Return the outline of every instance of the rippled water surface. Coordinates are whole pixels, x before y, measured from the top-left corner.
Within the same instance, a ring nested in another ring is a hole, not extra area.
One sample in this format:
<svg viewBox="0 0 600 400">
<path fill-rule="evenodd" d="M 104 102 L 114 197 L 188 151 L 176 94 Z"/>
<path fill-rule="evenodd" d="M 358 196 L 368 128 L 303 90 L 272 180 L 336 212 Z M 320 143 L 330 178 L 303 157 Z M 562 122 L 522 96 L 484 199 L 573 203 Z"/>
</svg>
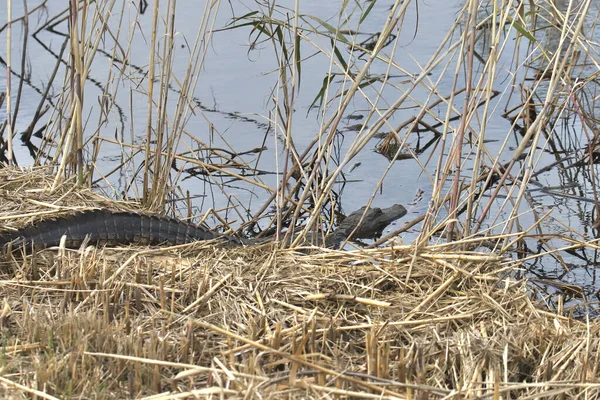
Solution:
<svg viewBox="0 0 600 400">
<path fill-rule="evenodd" d="M 185 132 L 202 144 L 234 153 L 248 153 L 240 158 L 263 173 L 260 177 L 265 186 L 276 187 L 284 160 L 282 131 L 274 126 L 274 103 L 280 100 L 278 60 L 271 41 L 264 37 L 256 43 L 257 32 L 250 26 L 230 30 L 232 20 L 259 8 L 256 2 L 222 2 L 210 24 L 215 30 L 186 114 Z M 85 132 L 88 137 L 98 134 L 107 139 L 141 145 L 145 142 L 148 105 L 144 91 L 135 86 L 146 88 L 152 25 L 152 7 L 139 16 L 137 2 L 123 2 L 123 8 L 115 10 L 109 22 L 113 35 L 119 37 L 120 49 L 109 35 L 104 35 L 84 89 Z M 543 221 L 539 226 L 546 233 L 564 234 L 570 229 L 593 240 L 595 173 L 586 168 L 555 163 L 571 153 L 575 158 L 587 146 L 589 134 L 577 118 L 566 118 L 552 130 L 555 139 L 539 145 L 533 182 L 524 189 L 526 200 L 521 206 L 525 213 L 520 220 L 523 227 L 532 226 L 539 216 L 552 210 L 556 219 Z M 388 159 L 374 151 L 380 139 L 374 139 L 343 169 L 346 182 L 335 185 L 343 208 L 348 213 L 364 205 L 375 195 L 374 206 L 386 207 L 396 203 L 404 204 L 410 212 L 403 221 L 412 220 L 425 212 L 431 197 L 438 156 L 444 150 L 433 132 L 410 134 L 406 144 L 419 154 L 418 160 L 402 159 L 390 164 Z M 68 30 L 65 19 L 52 28 L 33 33 L 63 11 L 63 2 L 48 2 L 45 9 L 31 14 L 28 34 L 20 23 L 13 24 L 12 84 L 14 94 L 21 76 L 25 76 L 15 128 L 18 133 L 27 128 L 36 112 Z M 418 75 L 438 49 L 443 38 L 457 20 L 463 5 L 462 1 L 430 0 L 412 4 L 402 22 L 397 43 L 382 50 L 408 74 Z M 536 64 L 536 60 L 525 60 L 526 48 L 515 48 L 515 35 L 506 38 L 504 50 L 497 65 L 500 78 L 494 81 L 498 95 L 490 104 L 484 131 L 489 154 L 497 155 L 506 139 L 507 145 L 498 162 L 507 163 L 523 138 L 517 133 L 505 139 L 513 122 L 501 115 L 522 102 L 509 85 L 534 72 L 523 68 L 515 69 L 514 54 L 521 55 L 523 63 Z M 296 94 L 292 124 L 293 140 L 300 152 L 314 138 L 324 120 L 320 110 L 311 106 L 331 68 L 331 61 L 321 55 L 310 56 L 319 48 L 330 48 L 331 42 L 313 34 L 301 47 L 302 61 L 300 86 Z M 364 134 L 372 121 L 365 120 L 372 106 L 365 98 L 377 101 L 377 107 L 383 111 L 399 97 L 411 79 L 382 62 L 375 62 L 369 72 L 374 75 L 389 75 L 386 85 L 374 85 L 364 88 L 365 97 L 355 98 L 340 125 L 336 143 L 340 161 L 357 136 Z M 268 192 L 242 181 L 222 178 L 227 190 L 224 194 L 207 183 L 205 177 L 184 174 L 179 185 L 193 197 L 197 212 L 226 207 L 231 196 L 251 210 L 260 207 L 268 197 Z M 588 249 L 540 259 L 531 265 L 530 275 L 555 278 L 586 287 L 587 296 L 596 296 L 596 253 Z M 202 14 L 197 1 L 181 0 L 177 3 L 173 75 L 180 83 L 184 79 Z M 347 19 L 347 29 L 357 26 L 358 15 L 339 14 L 340 2 L 307 0 L 301 2 L 300 13 L 317 17 L 334 27 Z M 464 84 L 464 71 L 458 70 L 456 84 L 454 79 L 455 59 L 438 64 L 424 82 L 444 97 Z M 388 122 L 398 126 L 419 113 L 418 104 L 431 103 L 425 86 L 417 87 Z M 359 29 L 359 38 L 379 33 L 388 16 L 392 1 L 377 1 Z M 97 168 L 106 175 L 133 153 L 103 142 Z M 109 176 L 117 196 L 126 191 L 134 197 L 137 191 L 127 185 L 131 181 L 141 182 L 134 168 L 129 168 Z M 559 30 L 539 29 L 535 38 L 553 50 L 561 48 Z M 501 209 L 502 197 L 483 227 L 497 226 L 499 231 L 511 208 Z M 49 95 L 49 102 L 59 95 L 66 71 L 61 67 Z M 174 112 L 179 92 L 174 80 L 168 90 L 168 112 Z M 16 146 L 16 158 L 22 166 L 34 162 L 25 146 Z M 476 46 L 480 56 L 487 57 L 491 52 L 485 41 L 486 30 L 482 29 Z M 597 72 L 597 65 L 588 60 L 580 65 L 581 76 L 590 76 Z M 585 87 L 589 92 L 589 115 L 594 115 L 595 83 Z M 464 97 L 458 93 L 453 104 L 457 116 L 464 113 Z M 545 252 L 547 243 L 528 240 L 529 251 Z M 109 114 L 103 114 L 101 104 L 108 94 L 115 102 Z M 194 150 L 195 142 L 188 140 L 180 143 L 178 149 L 182 152 Z M 0 38 L 0 51 L 6 60 L 6 28 Z M 23 15 L 25 11 L 20 3 L 13 5 L 13 19 Z M 25 37 L 27 52 L 24 74 L 21 70 L 21 56 Z M 443 120 L 448 107 L 437 106 L 431 110 Z M 450 122 L 448 140 L 453 140 L 452 131 L 458 129 L 461 120 Z M 403 236 L 407 243 L 416 237 L 418 226 Z M 586 32 L 592 41 L 599 38 L 591 24 Z M 116 84 L 119 73 L 125 76 L 130 85 Z M 469 151 L 465 149 L 466 171 L 473 161 Z M 483 74 L 483 64 L 476 59 L 474 70 Z M 28 1 L 28 9 L 33 10 L 40 1 Z M 0 74 L 0 85 L 6 86 L 6 74 Z M 7 21 L 6 9 L 2 8 L 0 20 Z M 279 5 L 293 7 L 293 1 L 283 1 Z M 40 128 L 50 117 L 45 117 L 35 127 Z M 265 146 L 267 150 L 257 153 L 250 151 Z M 516 163 L 515 171 L 528 166 Z M 366 128 L 357 130 L 356 124 L 365 124 Z M 543 105 L 543 96 L 535 100 Z M 143 159 L 135 155 L 139 166 Z"/>
</svg>

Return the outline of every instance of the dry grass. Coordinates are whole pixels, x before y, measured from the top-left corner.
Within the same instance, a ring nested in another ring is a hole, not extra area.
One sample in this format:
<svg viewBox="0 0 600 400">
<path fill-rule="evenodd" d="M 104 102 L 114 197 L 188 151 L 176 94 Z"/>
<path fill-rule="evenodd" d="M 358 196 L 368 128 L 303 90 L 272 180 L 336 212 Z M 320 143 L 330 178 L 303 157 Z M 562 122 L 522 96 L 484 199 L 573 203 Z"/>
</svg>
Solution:
<svg viewBox="0 0 600 400">
<path fill-rule="evenodd" d="M 418 244 L 345 252 L 272 247 L 224 248 L 208 242 L 168 248 L 110 248 L 54 249 L 26 257 L 3 255 L 0 259 L 0 331 L 0 395 L 6 398 L 367 398 L 599 398 L 599 324 L 560 316 L 534 302 L 525 282 L 511 279 L 518 264 L 488 253 L 475 252 L 471 233 L 485 233 L 484 224 L 501 227 L 511 245 L 529 233 L 519 219 L 528 184 L 546 140 L 554 147 L 554 134 L 546 133 L 568 114 L 590 119 L 576 104 L 596 75 L 574 68 L 580 56 L 595 61 L 594 42 L 583 32 L 598 23 L 587 15 L 592 1 L 564 9 L 547 0 L 530 1 L 526 10 L 521 3 L 467 1 L 429 61 L 412 73 L 394 61 L 405 17 L 412 2 L 395 0 L 373 46 L 362 45 L 351 32 L 359 32 L 371 9 L 367 7 L 348 25 L 345 16 L 356 11 L 343 5 L 336 28 L 300 14 L 298 9 L 267 8 L 240 18 L 232 29 L 253 27 L 250 42 L 254 45 L 267 37 L 275 49 L 278 75 L 271 113 L 265 116 L 278 138 L 285 138 L 276 167 L 282 179 L 275 188 L 225 169 L 242 153 L 218 150 L 185 132 L 186 121 L 202 109 L 191 99 L 210 44 L 217 7 L 205 7 L 184 77 L 173 75 L 174 18 L 175 2 L 170 2 L 165 15 L 154 9 L 147 70 L 130 65 L 130 40 L 120 22 L 110 25 L 107 18 L 119 18 L 118 2 L 70 3 L 70 8 L 46 21 L 45 26 L 70 21 L 69 40 L 61 52 L 50 81 L 54 80 L 65 52 L 64 87 L 58 93 L 37 159 L 55 166 L 55 177 L 43 170 L 0 169 L 0 219 L 4 228 L 19 227 L 60 212 L 92 207 L 130 209 L 136 205 L 108 200 L 81 186 L 108 179 L 116 171 L 130 171 L 131 182 L 118 189 L 138 193 L 146 210 L 163 210 L 172 204 L 179 178 L 189 167 L 199 169 L 218 185 L 217 172 L 249 182 L 269 195 L 252 215 L 239 214 L 242 223 L 267 217 L 279 230 L 303 220 L 308 229 L 321 226 L 324 210 L 338 203 L 334 189 L 347 166 L 384 130 L 391 132 L 383 146 L 391 162 L 371 192 L 378 193 L 395 160 L 419 155 L 411 140 L 420 124 L 427 127 L 440 143 L 418 161 L 432 186 L 429 210 L 414 221 L 422 222 Z M 330 59 L 321 92 L 315 97 L 321 124 L 313 139 L 296 147 L 292 114 L 298 109 L 302 62 L 317 53 Z M 130 132 L 118 106 L 115 95 L 123 85 L 147 96 L 146 139 L 142 144 L 127 142 Z M 103 111 L 96 122 L 84 118 L 97 99 L 84 90 L 94 59 L 100 50 L 114 62 L 103 89 Z M 514 127 L 523 119 L 523 136 L 514 150 L 508 140 L 498 149 L 489 151 L 485 134 L 490 117 L 504 108 Z M 352 144 L 336 160 L 338 128 L 358 98 L 370 106 Z M 98 157 L 111 142 L 121 147 L 124 163 L 104 174 L 96 169 Z M 11 86 L 7 83 L 7 164 L 11 163 L 13 126 L 18 116 L 10 104 Z M 465 238 L 457 244 L 429 245 L 438 228 Z M 523 104 L 508 111 L 509 100 L 493 102 L 500 92 L 502 97 L 523 96 Z M 545 31 L 560 35 L 559 48 L 538 39 Z M 480 31 L 486 35 L 489 54 L 479 55 Z M 416 113 L 399 125 L 395 121 L 408 106 Z M 45 94 L 28 132 L 44 114 Z M 523 86 L 531 68 L 537 70 L 531 89 Z M 225 154 L 220 165 L 202 153 Z M 386 66 L 383 77 L 370 77 L 370 70 Z M 438 83 L 447 79 L 454 89 L 439 91 Z M 412 99 L 421 88 L 429 93 L 426 99 Z M 250 208 L 227 195 L 227 204 Z M 496 183 L 489 197 L 483 195 L 492 180 Z M 183 139 L 189 141 L 184 153 L 177 148 Z M 510 63 L 501 62 L 502 54 L 514 55 Z M 141 175 L 141 190 L 130 189 Z M 506 81 L 505 65 L 511 66 L 511 79 Z M 114 136 L 113 118 L 122 124 Z M 274 206 L 278 214 L 274 217 L 264 212 Z"/>
<path fill-rule="evenodd" d="M 600 323 L 584 323 L 544 310 L 529 298 L 525 282 L 510 280 L 511 263 L 494 255 L 472 252 L 437 252 L 433 248 L 402 246 L 344 252 L 326 250 L 310 253 L 264 247 L 222 248 L 203 242 L 177 248 L 99 248 L 49 250 L 26 258 L 3 256 L 0 271 L 2 350 L 0 358 L 0 395 L 11 398 L 185 398 L 204 397 L 249 398 L 450 398 L 459 397 L 528 398 L 595 398 L 600 392 L 599 367 Z M 98 204 L 99 196 L 70 184 L 51 194 L 47 189 L 54 180 L 39 169 L 29 174 L 10 169 L 0 171 L 0 194 L 4 208 L 1 217 L 8 225 L 19 226 L 44 213 Z M 123 207 L 104 198 L 104 206 Z"/>
</svg>

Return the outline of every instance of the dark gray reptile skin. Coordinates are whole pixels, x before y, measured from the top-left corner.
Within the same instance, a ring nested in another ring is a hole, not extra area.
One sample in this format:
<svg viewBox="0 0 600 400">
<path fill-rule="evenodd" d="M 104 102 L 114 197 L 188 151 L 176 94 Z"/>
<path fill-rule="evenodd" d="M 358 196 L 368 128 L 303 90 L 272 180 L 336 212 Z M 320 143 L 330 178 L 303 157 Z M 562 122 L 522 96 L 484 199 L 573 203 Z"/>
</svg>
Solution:
<svg viewBox="0 0 600 400">
<path fill-rule="evenodd" d="M 92 245 L 140 244 L 145 245 L 176 245 L 211 239 L 223 239 L 230 244 L 244 244 L 263 243 L 272 239 L 237 239 L 233 237 L 221 235 L 204 228 L 172 218 L 147 214 L 96 209 L 44 220 L 16 231 L 6 233 L 0 236 L 0 249 L 5 249 L 10 242 L 14 250 L 24 247 L 29 251 L 33 247 L 40 249 L 59 245 L 62 237 L 66 235 L 66 247 L 79 247 L 87 238 Z M 379 233 L 392 222 L 406 214 L 406 209 L 400 205 L 394 205 L 385 209 L 364 207 L 352 213 L 343 221 L 335 232 L 326 238 L 325 245 L 332 248 L 338 247 L 353 231 L 354 238 L 369 238 Z"/>
<path fill-rule="evenodd" d="M 207 229 L 172 218 L 129 212 L 123 212 L 98 209 L 85 211 L 78 213 L 53 219 L 44 220 L 34 225 L 25 227 L 17 231 L 6 233 L 0 237 L 0 246 L 5 247 L 9 242 L 13 242 L 13 248 L 25 245 L 29 249 L 33 244 L 36 249 L 58 246 L 63 235 L 66 235 L 66 247 L 79 247 L 87 237 L 90 244 L 107 244 L 111 245 L 122 244 L 175 245 L 189 243 L 194 241 L 215 239 L 221 237 Z"/>
</svg>

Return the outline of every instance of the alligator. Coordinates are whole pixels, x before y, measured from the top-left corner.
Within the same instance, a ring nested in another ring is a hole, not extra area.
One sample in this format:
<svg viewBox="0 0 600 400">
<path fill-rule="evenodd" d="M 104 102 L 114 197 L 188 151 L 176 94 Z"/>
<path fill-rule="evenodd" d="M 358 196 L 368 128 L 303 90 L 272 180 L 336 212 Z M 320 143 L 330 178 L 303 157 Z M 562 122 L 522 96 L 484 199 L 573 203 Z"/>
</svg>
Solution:
<svg viewBox="0 0 600 400">
<path fill-rule="evenodd" d="M 18 230 L 6 233 L 0 237 L 0 246 L 5 247 L 11 242 L 13 248 L 24 247 L 29 250 L 32 246 L 37 250 L 60 245 L 61 237 L 66 236 L 65 246 L 70 248 L 79 247 L 86 239 L 90 244 L 101 245 L 135 244 L 148 245 L 159 245 L 163 244 L 176 245 L 202 240 L 209 240 L 223 237 L 207 229 L 173 218 L 133 212 L 115 211 L 104 209 L 91 209 L 50 219 L 46 219 Z M 232 241 L 236 238 L 227 238 Z"/>
<path fill-rule="evenodd" d="M 129 244 L 152 245 L 178 245 L 198 241 L 218 239 L 233 244 L 251 244 L 256 242 L 219 234 L 205 228 L 173 218 L 149 214 L 101 209 L 91 209 L 50 219 L 46 219 L 15 231 L 10 231 L 0 236 L 0 248 L 8 249 L 9 245 L 14 249 L 21 248 L 38 250 L 59 245 L 65 235 L 65 247 L 76 248 L 85 242 L 95 245 L 125 245 Z M 332 235 L 326 239 L 326 247 L 337 247 L 354 232 L 353 237 L 359 238 L 372 237 L 392 222 L 406 214 L 406 209 L 399 204 L 385 209 L 370 208 L 365 215 L 366 207 L 362 208 L 349 215 Z"/>
</svg>

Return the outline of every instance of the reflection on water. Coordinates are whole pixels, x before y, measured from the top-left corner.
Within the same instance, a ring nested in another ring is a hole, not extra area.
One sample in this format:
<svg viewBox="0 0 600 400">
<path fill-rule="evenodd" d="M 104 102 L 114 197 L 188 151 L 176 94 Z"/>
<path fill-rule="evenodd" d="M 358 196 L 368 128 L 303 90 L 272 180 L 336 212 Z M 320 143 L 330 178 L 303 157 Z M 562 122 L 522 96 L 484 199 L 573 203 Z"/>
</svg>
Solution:
<svg viewBox="0 0 600 400">
<path fill-rule="evenodd" d="M 491 2 L 479 8 L 473 71 L 486 78 L 489 58 L 499 57 L 490 96 L 486 99 L 466 93 L 467 83 L 464 73 L 447 73 L 457 69 L 458 49 L 448 57 L 448 62 L 434 66 L 421 85 L 412 84 L 440 46 L 441 40 L 462 14 L 463 1 L 431 0 L 407 11 L 400 29 L 381 52 L 400 67 L 392 72 L 387 62 L 373 62 L 360 96 L 356 97 L 335 131 L 332 160 L 339 164 L 358 138 L 366 137 L 374 122 L 404 94 L 411 91 L 405 102 L 391 111 L 387 122 L 345 168 L 335 188 L 336 211 L 359 209 L 375 194 L 375 206 L 405 203 L 410 214 L 404 220 L 412 220 L 426 212 L 431 191 L 438 164 L 428 161 L 448 152 L 441 139 L 452 141 L 468 111 L 469 142 L 464 152 L 465 171 L 475 168 L 474 147 L 482 144 L 497 171 L 478 194 L 482 198 L 488 197 L 504 172 L 517 185 L 528 165 L 522 158 L 511 165 L 512 156 L 541 112 L 553 117 L 543 121 L 544 141 L 530 148 L 536 159 L 532 181 L 525 189 L 526 204 L 520 203 L 518 211 L 529 211 L 518 219 L 522 227 L 532 226 L 551 208 L 556 219 L 546 219 L 538 226 L 556 237 L 520 242 L 524 254 L 550 252 L 549 256 L 529 262 L 529 272 L 541 281 L 551 278 L 578 284 L 585 281 L 584 291 L 588 297 L 595 295 L 597 256 L 588 248 L 553 254 L 551 249 L 564 246 L 570 239 L 596 238 L 594 224 L 599 214 L 596 207 L 598 131 L 596 32 L 594 18 L 581 28 L 589 41 L 589 54 L 578 53 L 564 27 L 577 19 L 584 2 L 575 6 L 565 0 L 555 1 L 556 10 L 543 0 L 530 18 L 496 21 Z M 190 198 L 198 215 L 210 208 L 223 209 L 242 203 L 248 215 L 224 212 L 224 218 L 244 221 L 260 209 L 280 180 L 285 162 L 285 142 L 275 106 L 280 97 L 278 55 L 269 40 L 250 25 L 243 29 L 230 29 L 234 16 L 239 18 L 260 6 L 253 2 L 236 2 L 212 11 L 210 25 L 215 32 L 198 62 L 200 72 L 185 113 L 182 136 L 172 168 L 182 190 L 172 196 Z M 153 13 L 144 2 L 124 2 L 108 21 L 111 34 L 104 34 L 85 84 L 84 123 L 87 138 L 98 135 L 105 140 L 89 145 L 87 157 L 98 151 L 98 184 L 107 175 L 118 196 L 139 198 L 140 168 L 146 160 L 140 151 L 147 138 L 149 55 Z M 29 17 L 29 33 L 20 22 L 13 25 L 13 80 L 23 82 L 15 128 L 24 138 L 27 145 L 16 148 L 16 157 L 21 165 L 31 164 L 39 147 L 50 158 L 55 156 L 54 143 L 43 143 L 46 124 L 64 132 L 64 115 L 49 110 L 36 120 L 46 106 L 61 109 L 57 103 L 65 76 L 67 21 L 62 3 L 52 2 Z M 349 84 L 316 49 L 330 49 L 331 42 L 307 31 L 302 47 L 302 76 L 291 120 L 294 144 L 301 151 L 308 147 L 329 115 L 320 113 L 319 104 L 332 105 L 337 99 L 318 97 L 324 82 L 342 87 Z M 196 1 L 180 0 L 177 5 L 171 82 L 156 82 L 155 102 L 161 89 L 168 96 L 165 115 L 173 116 L 194 51 L 193 45 L 199 24 Z M 358 29 L 358 44 L 368 50 L 376 44 L 393 2 L 376 1 L 368 17 L 358 25 L 359 14 L 338 16 L 338 2 L 302 1 L 301 14 L 315 16 L 333 26 L 343 21 L 347 30 Z M 500 197 L 481 226 L 497 232 L 515 207 Z M 546 94 L 554 92 L 547 71 L 566 65 L 572 74 L 549 104 Z M 339 44 L 340 57 L 357 70 L 366 59 L 359 49 Z M 505 28 L 514 23 L 535 36 L 535 41 Z M 502 50 L 491 47 L 493 36 L 508 33 Z M 407 243 L 418 236 L 419 225 L 403 235 Z M 28 51 L 23 70 L 18 62 L 24 45 Z M 12 16 L 24 15 L 24 9 L 15 3 Z M 555 22 L 569 9 L 571 13 L 560 25 Z M 39 2 L 27 2 L 29 10 L 34 10 Z M 514 133 L 505 143 L 505 135 L 512 129 Z M 0 74 L 0 82 L 5 85 L 6 74 Z M 7 42 L 4 29 L 0 46 Z M 478 131 L 486 136 L 477 142 Z M 128 168 L 114 168 L 125 162 Z M 298 185 L 297 198 L 304 189 Z"/>
</svg>

